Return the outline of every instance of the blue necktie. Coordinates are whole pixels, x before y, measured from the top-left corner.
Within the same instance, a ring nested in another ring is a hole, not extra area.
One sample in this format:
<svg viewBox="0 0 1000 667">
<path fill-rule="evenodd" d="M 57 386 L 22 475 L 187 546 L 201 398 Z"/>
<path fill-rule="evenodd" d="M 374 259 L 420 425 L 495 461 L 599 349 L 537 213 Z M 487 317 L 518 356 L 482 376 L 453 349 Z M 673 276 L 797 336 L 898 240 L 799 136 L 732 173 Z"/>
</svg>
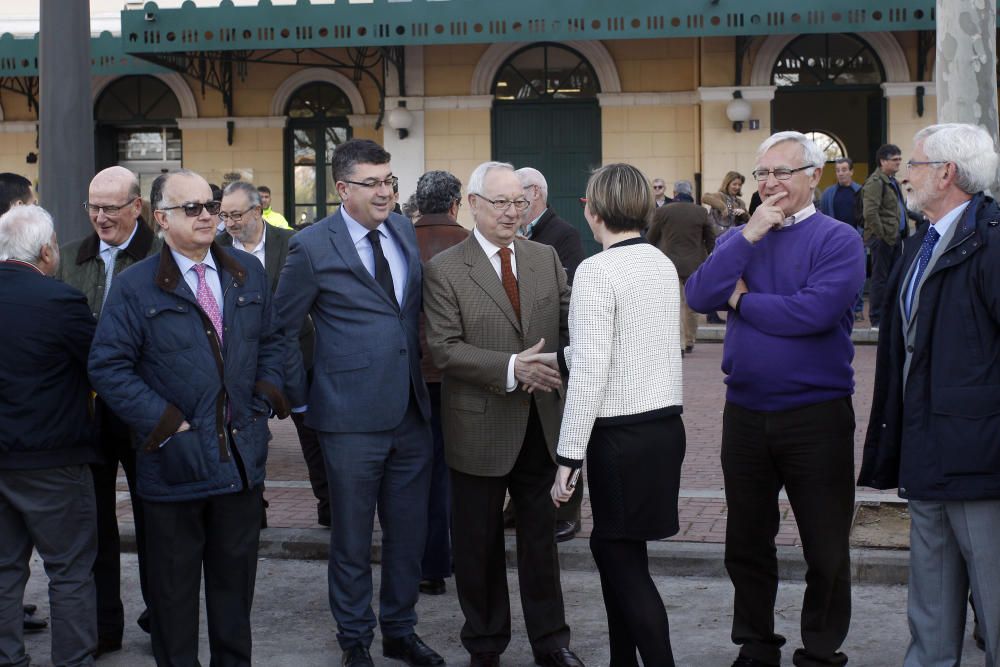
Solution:
<svg viewBox="0 0 1000 667">
<path fill-rule="evenodd" d="M 912 301 L 916 291 L 919 286 L 920 280 L 929 262 L 936 244 L 940 237 L 940 235 L 934 227 L 930 226 L 923 240 L 920 250 L 916 266 L 910 286 L 907 292 L 906 307 L 906 315 L 909 320 L 911 312 Z"/>
</svg>

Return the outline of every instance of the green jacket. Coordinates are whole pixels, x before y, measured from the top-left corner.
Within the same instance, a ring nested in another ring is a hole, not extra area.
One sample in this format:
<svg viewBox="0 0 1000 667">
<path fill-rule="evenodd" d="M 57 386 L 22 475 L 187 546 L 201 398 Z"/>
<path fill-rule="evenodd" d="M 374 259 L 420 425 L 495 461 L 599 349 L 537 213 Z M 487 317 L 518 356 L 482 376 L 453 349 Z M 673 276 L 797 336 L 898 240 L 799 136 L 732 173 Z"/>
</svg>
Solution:
<svg viewBox="0 0 1000 667">
<path fill-rule="evenodd" d="M 878 168 L 867 178 L 862 188 L 862 196 L 864 227 L 863 237 L 866 243 L 876 238 L 890 245 L 894 245 L 899 241 L 900 209 L 900 202 L 895 189 L 892 185 L 889 177 Z"/>
<path fill-rule="evenodd" d="M 99 318 L 104 299 L 105 275 L 105 265 L 100 253 L 100 240 L 95 231 L 86 237 L 61 246 L 60 253 L 62 258 L 56 277 L 83 292 L 95 318 Z M 114 271 L 114 276 L 139 261 L 160 251 L 163 241 L 156 237 L 147 225 L 140 219 L 137 223 L 137 230 L 127 248 L 116 256 Z"/>
</svg>

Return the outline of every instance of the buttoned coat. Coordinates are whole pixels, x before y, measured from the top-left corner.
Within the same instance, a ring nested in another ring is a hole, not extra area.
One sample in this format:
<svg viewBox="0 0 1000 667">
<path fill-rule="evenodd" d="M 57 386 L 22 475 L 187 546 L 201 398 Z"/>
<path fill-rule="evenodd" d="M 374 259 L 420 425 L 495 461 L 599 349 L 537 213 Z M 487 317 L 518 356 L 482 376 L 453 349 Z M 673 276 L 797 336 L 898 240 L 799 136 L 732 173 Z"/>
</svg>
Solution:
<svg viewBox="0 0 1000 667">
<path fill-rule="evenodd" d="M 517 317 L 497 273 L 475 236 L 437 255 L 425 266 L 424 305 L 427 322 L 427 341 L 436 366 L 442 370 L 442 420 L 447 464 L 456 471 L 479 476 L 503 476 L 512 470 L 526 435 L 532 398 L 534 398 L 550 455 L 554 461 L 563 407 L 563 391 L 526 393 L 520 386 L 512 392 L 505 391 L 509 358 L 545 338 L 544 351 L 553 352 L 568 341 L 567 321 L 570 292 L 565 272 L 554 247 L 519 239 L 513 241 L 522 318 Z"/>
<path fill-rule="evenodd" d="M 389 430 L 403 421 L 412 393 L 425 420 L 430 418 L 429 396 L 420 371 L 419 318 L 421 307 L 422 266 L 412 223 L 401 215 L 390 214 L 385 224 L 406 258 L 408 267 L 403 302 L 397 306 L 364 266 L 340 210 L 296 234 L 291 240 L 275 298 L 278 317 L 286 336 L 296 339 L 305 316 L 310 314 L 316 331 L 313 382 L 307 383 L 300 355 L 294 355 L 285 384 L 293 407 L 309 404 L 305 424 L 314 430 L 338 433 L 366 433 Z"/>
<path fill-rule="evenodd" d="M 264 240 L 264 268 L 272 293 L 276 292 L 281 272 L 287 258 L 290 240 L 295 234 L 294 230 L 267 225 Z M 313 367 L 314 329 L 311 320 L 307 317 L 303 323 L 299 335 L 299 344 L 303 359 L 304 367 L 307 371 Z M 223 231 L 215 238 L 221 247 L 233 247 L 233 238 L 227 231 Z"/>
</svg>

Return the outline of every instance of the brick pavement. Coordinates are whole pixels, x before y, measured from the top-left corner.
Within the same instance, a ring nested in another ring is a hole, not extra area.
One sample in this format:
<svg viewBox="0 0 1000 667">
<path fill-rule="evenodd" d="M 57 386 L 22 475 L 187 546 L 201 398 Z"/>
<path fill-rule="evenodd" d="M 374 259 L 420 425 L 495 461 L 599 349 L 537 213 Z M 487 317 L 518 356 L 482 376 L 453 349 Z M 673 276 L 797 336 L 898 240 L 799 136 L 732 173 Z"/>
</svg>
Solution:
<svg viewBox="0 0 1000 667">
<path fill-rule="evenodd" d="M 687 436 L 687 450 L 682 472 L 679 506 L 680 531 L 671 541 L 724 543 L 726 511 L 720 462 L 721 417 L 725 390 L 720 369 L 722 344 L 701 341 L 692 353 L 684 358 L 685 389 L 684 420 Z M 279 528 L 301 528 L 316 527 L 316 502 L 311 492 L 294 427 L 290 420 L 271 420 L 273 439 L 269 458 L 266 497 L 270 504 L 268 515 L 269 526 Z M 855 460 L 858 465 L 870 408 L 875 362 L 875 345 L 857 345 L 855 358 L 856 390 L 854 401 L 857 418 L 855 441 Z M 796 546 L 800 544 L 792 513 L 787 501 L 782 499 L 779 504 L 782 518 L 776 544 Z M 119 493 L 119 520 L 131 523 L 131 509 L 125 493 Z M 583 519 L 581 537 L 588 536 L 592 523 L 589 505 L 585 499 L 582 514 Z M 125 491 L 124 479 L 120 478 L 119 491 Z"/>
</svg>

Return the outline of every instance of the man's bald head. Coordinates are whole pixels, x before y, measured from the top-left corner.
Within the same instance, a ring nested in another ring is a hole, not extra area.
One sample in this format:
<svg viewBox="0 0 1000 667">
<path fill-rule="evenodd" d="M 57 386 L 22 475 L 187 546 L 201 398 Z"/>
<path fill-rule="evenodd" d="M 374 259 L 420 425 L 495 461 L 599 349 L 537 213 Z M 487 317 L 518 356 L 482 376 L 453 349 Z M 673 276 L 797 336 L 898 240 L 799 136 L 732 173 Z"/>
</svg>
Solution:
<svg viewBox="0 0 1000 667">
<path fill-rule="evenodd" d="M 118 246 L 126 242 L 132 235 L 142 208 L 141 193 L 138 178 L 134 173 L 124 167 L 114 166 L 101 171 L 92 179 L 88 192 L 88 211 L 91 223 L 99 237 L 108 244 Z"/>
</svg>

